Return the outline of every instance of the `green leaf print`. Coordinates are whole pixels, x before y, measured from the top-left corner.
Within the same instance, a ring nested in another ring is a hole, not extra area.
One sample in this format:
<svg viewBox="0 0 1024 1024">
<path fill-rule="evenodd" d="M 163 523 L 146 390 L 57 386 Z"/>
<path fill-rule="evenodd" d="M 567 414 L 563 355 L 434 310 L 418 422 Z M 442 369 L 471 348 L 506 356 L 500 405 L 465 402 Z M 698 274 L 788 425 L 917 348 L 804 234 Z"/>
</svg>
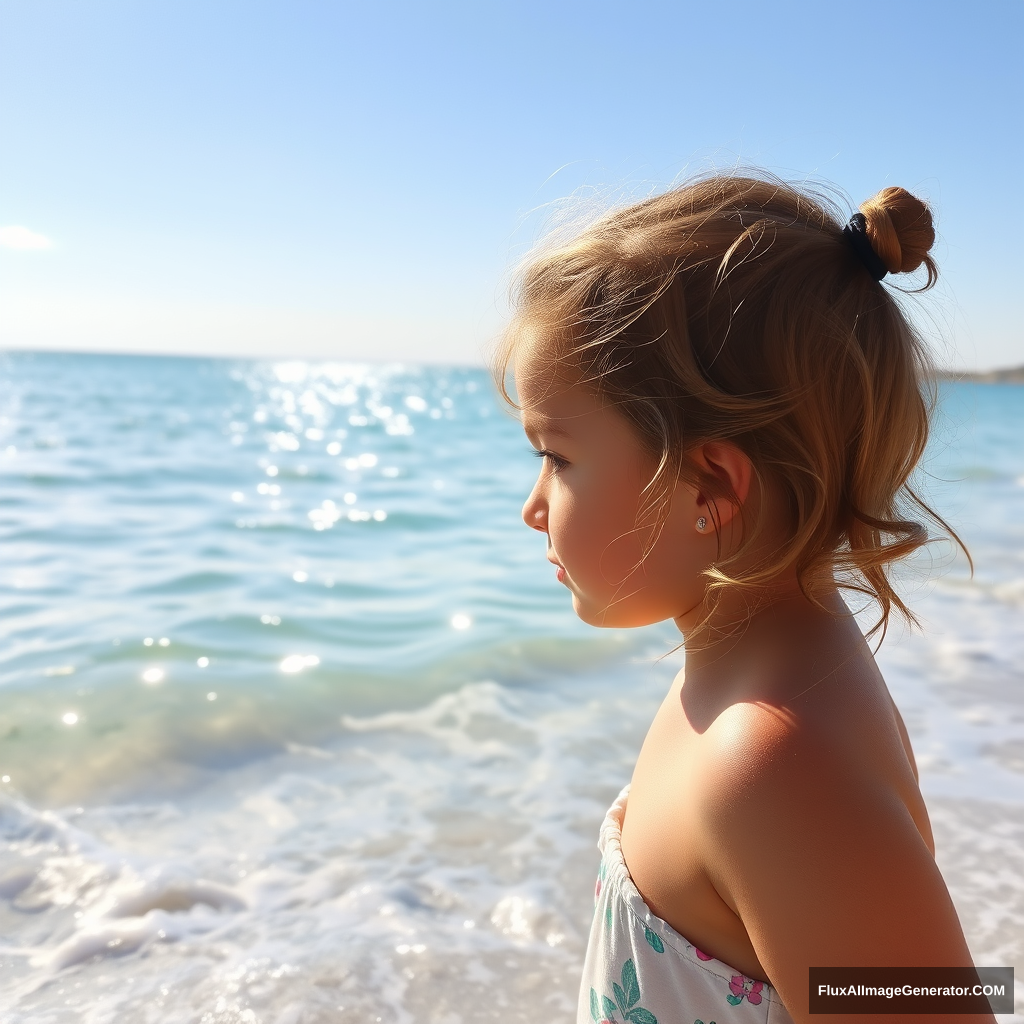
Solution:
<svg viewBox="0 0 1024 1024">
<path fill-rule="evenodd" d="M 657 1019 L 650 1011 L 640 1007 L 635 1007 L 624 1015 L 626 1020 L 632 1024 L 658 1024 Z"/>
<path fill-rule="evenodd" d="M 639 983 L 634 962 L 630 957 L 623 965 L 621 972 L 621 985 L 613 981 L 612 986 L 615 1002 L 606 996 L 601 996 L 601 1008 L 603 1008 L 605 1021 L 614 1021 L 617 1008 L 626 1024 L 658 1024 L 657 1018 L 650 1010 L 634 1005 L 639 1001 L 641 996 Z M 599 1010 L 596 992 L 591 988 L 590 1008 L 595 1024 L 601 1024 L 598 1015 Z"/>
<path fill-rule="evenodd" d="M 613 982 L 613 990 L 617 1004 L 622 1013 L 625 1014 L 627 1010 L 628 1006 L 625 999 L 625 995 L 624 991 L 618 983 Z"/>
<path fill-rule="evenodd" d="M 648 928 L 645 927 L 645 938 L 649 945 L 658 953 L 663 953 L 665 947 L 660 937 L 654 932 Z"/>
<path fill-rule="evenodd" d="M 630 1007 L 639 1002 L 640 996 L 640 990 L 635 967 L 633 960 L 630 957 L 623 966 L 621 976 L 622 984 L 627 1002 L 623 1009 Z"/>
</svg>

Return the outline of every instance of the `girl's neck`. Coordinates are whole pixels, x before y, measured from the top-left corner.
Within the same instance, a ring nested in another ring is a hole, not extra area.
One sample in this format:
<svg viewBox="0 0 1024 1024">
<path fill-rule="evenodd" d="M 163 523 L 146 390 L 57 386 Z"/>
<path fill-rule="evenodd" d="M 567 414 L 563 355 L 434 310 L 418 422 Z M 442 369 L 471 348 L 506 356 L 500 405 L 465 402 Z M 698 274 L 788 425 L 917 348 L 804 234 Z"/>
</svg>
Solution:
<svg viewBox="0 0 1024 1024">
<path fill-rule="evenodd" d="M 864 641 L 853 616 L 835 587 L 819 592 L 814 601 L 804 593 L 794 577 L 759 593 L 722 590 L 715 596 L 713 607 L 702 606 L 674 620 L 684 637 L 687 679 L 696 682 L 699 677 L 736 676 L 735 669 L 745 665 L 766 667 L 772 663 L 802 661 L 809 656 L 813 661 L 831 660 L 830 651 L 841 660 L 849 655 L 851 642 L 859 647 Z"/>
</svg>

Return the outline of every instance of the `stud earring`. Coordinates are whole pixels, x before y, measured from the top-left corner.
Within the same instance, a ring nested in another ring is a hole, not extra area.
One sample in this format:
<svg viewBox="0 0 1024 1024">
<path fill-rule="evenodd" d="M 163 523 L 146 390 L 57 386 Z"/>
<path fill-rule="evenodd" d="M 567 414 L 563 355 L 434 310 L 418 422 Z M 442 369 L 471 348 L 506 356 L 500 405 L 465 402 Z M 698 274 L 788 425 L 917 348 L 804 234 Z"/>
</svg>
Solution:
<svg viewBox="0 0 1024 1024">
<path fill-rule="evenodd" d="M 705 517 L 702 516 L 698 518 L 696 524 L 697 528 L 702 531 L 706 528 L 707 522 Z"/>
</svg>

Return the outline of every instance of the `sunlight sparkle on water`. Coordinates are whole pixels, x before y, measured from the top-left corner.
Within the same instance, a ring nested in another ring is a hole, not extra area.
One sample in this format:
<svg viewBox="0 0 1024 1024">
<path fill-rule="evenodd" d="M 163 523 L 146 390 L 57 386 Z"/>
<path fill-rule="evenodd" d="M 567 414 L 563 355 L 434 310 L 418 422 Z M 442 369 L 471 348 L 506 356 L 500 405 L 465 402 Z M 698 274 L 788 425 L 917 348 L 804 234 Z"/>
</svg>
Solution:
<svg viewBox="0 0 1024 1024">
<path fill-rule="evenodd" d="M 62 722 L 70 727 L 78 723 L 78 715 L 74 712 L 67 712 L 62 717 Z"/>
<path fill-rule="evenodd" d="M 313 655 L 306 655 L 297 654 L 290 655 L 283 659 L 280 664 L 280 670 L 287 674 L 294 674 L 299 672 L 306 668 L 316 667 L 320 662 L 319 656 Z"/>
<path fill-rule="evenodd" d="M 458 630 L 464 630 L 469 628 L 472 624 L 472 619 L 467 615 L 463 613 L 457 613 L 452 617 L 451 622 L 452 627 Z"/>
<path fill-rule="evenodd" d="M 329 499 L 325 499 L 322 503 L 321 508 L 309 510 L 308 517 L 312 522 L 315 529 L 320 530 L 331 527 L 340 519 L 340 514 L 335 503 Z"/>
<path fill-rule="evenodd" d="M 165 674 L 163 670 L 157 667 L 152 667 L 145 670 L 142 674 L 142 680 L 148 684 L 159 684 L 164 678 Z"/>
</svg>

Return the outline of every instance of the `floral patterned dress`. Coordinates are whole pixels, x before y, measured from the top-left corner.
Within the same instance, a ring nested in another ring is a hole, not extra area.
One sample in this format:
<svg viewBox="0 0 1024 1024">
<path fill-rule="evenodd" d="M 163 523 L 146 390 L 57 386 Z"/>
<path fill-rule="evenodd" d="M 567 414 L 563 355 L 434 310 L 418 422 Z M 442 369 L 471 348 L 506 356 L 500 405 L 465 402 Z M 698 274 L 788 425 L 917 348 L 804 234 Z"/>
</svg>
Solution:
<svg viewBox="0 0 1024 1024">
<path fill-rule="evenodd" d="M 792 1024 L 792 1019 L 772 986 L 747 977 L 701 951 L 648 909 L 631 879 L 620 849 L 621 829 L 628 793 L 628 785 L 610 808 L 601 829 L 599 845 L 602 857 L 595 897 L 595 913 L 585 961 L 576 1024 Z"/>
</svg>

